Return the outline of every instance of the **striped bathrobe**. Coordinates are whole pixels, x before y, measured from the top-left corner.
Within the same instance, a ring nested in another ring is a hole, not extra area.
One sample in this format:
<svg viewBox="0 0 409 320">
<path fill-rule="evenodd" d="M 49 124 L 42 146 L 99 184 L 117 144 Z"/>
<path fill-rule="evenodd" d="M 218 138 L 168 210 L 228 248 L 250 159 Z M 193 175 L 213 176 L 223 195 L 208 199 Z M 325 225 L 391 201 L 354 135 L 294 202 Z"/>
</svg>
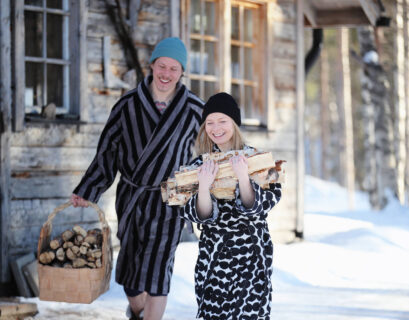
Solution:
<svg viewBox="0 0 409 320">
<path fill-rule="evenodd" d="M 101 195 L 113 182 L 118 171 L 122 174 L 117 187 L 116 208 L 118 220 L 118 236 L 121 246 L 117 261 L 116 281 L 126 287 L 158 295 L 166 295 L 169 291 L 170 280 L 172 275 L 175 249 L 179 241 L 184 222 L 179 215 L 179 208 L 166 206 L 161 200 L 160 184 L 182 165 L 186 164 L 190 161 L 192 147 L 198 132 L 203 106 L 203 102 L 181 84 L 177 84 L 176 95 L 162 115 L 157 109 L 148 88 L 153 76 L 149 76 L 134 89 L 123 96 L 113 108 L 99 141 L 95 157 L 74 193 L 92 202 L 97 202 Z"/>
</svg>

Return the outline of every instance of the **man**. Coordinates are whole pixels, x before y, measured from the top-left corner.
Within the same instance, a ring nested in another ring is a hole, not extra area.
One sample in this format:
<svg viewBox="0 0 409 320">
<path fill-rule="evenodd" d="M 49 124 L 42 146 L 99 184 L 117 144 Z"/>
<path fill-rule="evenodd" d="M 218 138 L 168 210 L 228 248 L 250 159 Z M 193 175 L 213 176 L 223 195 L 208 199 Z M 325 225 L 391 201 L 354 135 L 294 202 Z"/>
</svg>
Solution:
<svg viewBox="0 0 409 320">
<path fill-rule="evenodd" d="M 122 174 L 117 188 L 116 209 L 118 220 L 118 236 L 121 245 L 118 257 L 116 272 L 116 281 L 123 285 L 130 304 L 130 319 L 138 319 L 143 309 L 144 320 L 158 320 L 162 318 L 165 309 L 173 267 L 175 250 L 179 242 L 184 223 L 178 215 L 179 208 L 166 206 L 161 199 L 160 184 L 182 165 L 186 164 L 190 161 L 192 148 L 199 129 L 203 105 L 202 101 L 187 89 L 180 81 L 186 66 L 187 58 L 186 48 L 181 40 L 173 37 L 164 39 L 157 44 L 150 59 L 151 74 L 138 84 L 137 88 L 125 94 L 114 106 L 99 140 L 96 155 L 78 186 L 74 190 L 71 200 L 74 206 L 87 206 L 87 201 L 97 202 L 103 192 L 113 183 L 117 170 Z"/>
</svg>

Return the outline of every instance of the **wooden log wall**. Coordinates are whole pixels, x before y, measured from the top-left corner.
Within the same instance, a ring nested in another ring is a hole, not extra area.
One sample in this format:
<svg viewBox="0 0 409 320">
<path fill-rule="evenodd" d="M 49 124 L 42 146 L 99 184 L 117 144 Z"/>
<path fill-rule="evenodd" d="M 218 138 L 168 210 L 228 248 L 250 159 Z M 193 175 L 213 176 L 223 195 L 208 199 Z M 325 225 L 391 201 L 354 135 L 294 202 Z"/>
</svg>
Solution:
<svg viewBox="0 0 409 320">
<path fill-rule="evenodd" d="M 268 220 L 270 232 L 274 242 L 289 242 L 294 241 L 297 217 L 297 199 L 296 195 L 297 185 L 297 150 L 296 79 L 296 38 L 297 34 L 296 21 L 296 2 L 292 0 L 279 0 L 273 3 L 272 15 L 273 35 L 273 80 L 274 86 L 273 129 L 264 132 L 248 130 L 244 134 L 247 144 L 265 151 L 271 151 L 275 159 L 286 159 L 286 181 L 283 187 L 283 196 L 281 202 L 269 213 Z"/>
<path fill-rule="evenodd" d="M 105 87 L 103 75 L 103 38 L 108 35 L 111 39 L 110 48 L 110 71 L 115 77 L 122 79 L 127 70 L 120 41 L 106 11 L 105 0 L 88 0 L 86 24 L 86 56 L 80 58 L 85 60 L 87 81 L 86 104 L 79 106 L 81 119 L 87 124 L 77 125 L 51 124 L 26 124 L 23 131 L 12 134 L 10 151 L 11 175 L 10 191 L 11 199 L 8 241 L 11 259 L 28 252 L 35 252 L 41 227 L 54 208 L 68 200 L 74 187 L 78 184 L 83 174 L 94 157 L 99 136 L 114 104 L 126 90 Z M 169 7 L 168 1 L 143 1 L 135 34 L 141 64 L 146 72 L 148 71 L 148 61 L 153 47 L 159 39 L 168 36 L 170 22 L 168 17 Z M 76 224 L 82 224 L 87 229 L 99 226 L 98 217 L 94 210 L 70 207 L 57 215 L 53 222 L 53 232 L 57 234 Z M 116 184 L 115 182 L 98 203 L 105 212 L 113 234 L 116 235 L 117 225 L 114 203 Z M 118 244 L 118 240 L 113 236 L 113 245 Z"/>
<path fill-rule="evenodd" d="M 10 226 L 8 235 L 10 255 L 15 256 L 35 251 L 41 226 L 55 207 L 68 199 L 94 156 L 100 133 L 113 105 L 124 92 L 124 89 L 108 88 L 104 87 L 103 68 L 103 38 L 109 36 L 111 40 L 110 44 L 111 74 L 122 80 L 127 69 L 121 45 L 114 28 L 106 12 L 105 0 L 90 0 L 87 7 L 86 32 L 86 57 L 80 57 L 86 60 L 87 90 L 84 104 L 79 106 L 81 117 L 86 125 L 38 124 L 26 124 L 23 131 L 11 134 L 10 144 L 11 184 Z M 296 51 L 295 0 L 278 0 L 273 3 L 273 42 L 274 106 L 268 106 L 274 110 L 274 132 L 244 132 L 248 144 L 266 151 L 272 151 L 275 159 L 287 159 L 286 182 L 282 200 L 269 217 L 271 232 L 275 241 L 288 242 L 293 240 L 297 207 L 296 192 L 296 90 Z M 170 1 L 151 1 L 144 0 L 142 4 L 135 35 L 140 60 L 145 72 L 148 72 L 148 61 L 153 47 L 159 39 L 170 35 Z M 83 221 L 86 229 L 95 227 L 98 220 L 93 209 L 76 209 L 71 207 L 57 216 L 53 225 L 57 233 Z M 117 224 L 114 207 L 115 184 L 103 196 L 99 203 L 107 215 L 113 234 L 116 233 Z"/>
</svg>

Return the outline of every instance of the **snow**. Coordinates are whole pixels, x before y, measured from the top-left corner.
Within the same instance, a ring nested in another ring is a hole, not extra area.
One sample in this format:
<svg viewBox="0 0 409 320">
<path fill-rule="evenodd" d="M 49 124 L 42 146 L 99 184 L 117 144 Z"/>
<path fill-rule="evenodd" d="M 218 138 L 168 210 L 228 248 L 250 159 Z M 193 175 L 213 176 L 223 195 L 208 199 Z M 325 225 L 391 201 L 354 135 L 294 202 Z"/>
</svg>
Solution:
<svg viewBox="0 0 409 320">
<path fill-rule="evenodd" d="M 357 192 L 355 196 L 355 210 L 348 210 L 347 192 L 339 185 L 307 176 L 305 190 L 305 240 L 294 244 L 276 244 L 274 249 L 273 304 L 271 320 L 321 320 L 360 319 L 364 320 L 385 319 L 409 319 L 409 207 L 401 205 L 393 198 L 383 211 L 371 211 L 366 194 Z M 47 302 L 34 298 L 24 300 L 37 303 L 39 313 L 34 319 L 63 319 L 67 320 L 88 319 L 126 319 L 125 312 L 127 301 L 121 287 L 112 280 L 110 290 L 89 305 Z M 195 320 L 196 310 L 193 274 L 198 250 L 196 242 L 186 242 L 180 244 L 177 251 L 173 278 L 164 320 Z"/>
</svg>

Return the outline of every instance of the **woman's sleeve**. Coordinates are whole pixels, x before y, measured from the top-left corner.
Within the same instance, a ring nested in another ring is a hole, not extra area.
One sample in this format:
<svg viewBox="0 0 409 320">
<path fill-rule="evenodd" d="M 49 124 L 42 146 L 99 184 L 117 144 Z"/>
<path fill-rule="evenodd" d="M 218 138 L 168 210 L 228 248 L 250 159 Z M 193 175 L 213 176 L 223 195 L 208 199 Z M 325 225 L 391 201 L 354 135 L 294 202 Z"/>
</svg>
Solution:
<svg viewBox="0 0 409 320">
<path fill-rule="evenodd" d="M 204 224 L 213 224 L 218 216 L 219 212 L 217 200 L 213 195 L 211 195 L 212 201 L 212 213 L 208 218 L 204 219 L 199 218 L 196 208 L 198 193 L 194 194 L 182 208 L 181 212 L 182 218 L 183 218 L 192 222 Z"/>
<path fill-rule="evenodd" d="M 250 208 L 246 208 L 242 203 L 240 199 L 239 189 L 237 186 L 235 193 L 236 197 L 235 202 L 235 206 L 238 211 L 243 213 L 247 215 L 256 215 L 254 214 L 262 215 L 264 219 L 270 210 L 280 201 L 281 195 L 281 183 L 273 183 L 269 184 L 269 187 L 265 189 L 261 188 L 258 184 L 251 180 L 252 187 L 255 193 L 255 200 L 253 206 Z"/>
<path fill-rule="evenodd" d="M 82 197 L 83 198 L 92 202 L 97 202 L 104 191 L 105 192 L 112 184 L 118 171 L 117 160 L 118 145 L 122 136 L 121 119 L 121 105 L 119 102 L 112 110 L 107 122 L 101 134 L 98 144 L 96 154 L 78 186 L 74 189 L 73 193 Z"/>
</svg>

